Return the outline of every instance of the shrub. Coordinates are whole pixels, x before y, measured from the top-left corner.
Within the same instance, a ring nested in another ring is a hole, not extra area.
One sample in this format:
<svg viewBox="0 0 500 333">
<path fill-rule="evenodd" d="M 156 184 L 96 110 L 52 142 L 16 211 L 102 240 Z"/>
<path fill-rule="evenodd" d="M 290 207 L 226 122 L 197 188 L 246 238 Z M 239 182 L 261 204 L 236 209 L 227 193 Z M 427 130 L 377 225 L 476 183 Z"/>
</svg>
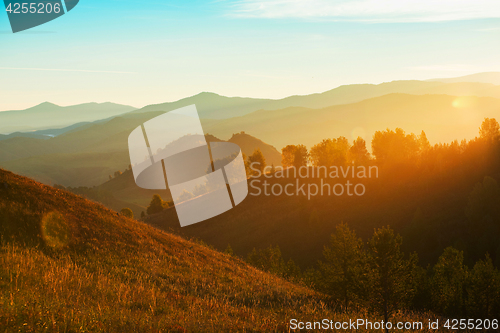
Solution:
<svg viewBox="0 0 500 333">
<path fill-rule="evenodd" d="M 123 208 L 120 212 L 120 214 L 128 218 L 134 218 L 134 216 L 133 211 L 129 208 Z"/>
</svg>

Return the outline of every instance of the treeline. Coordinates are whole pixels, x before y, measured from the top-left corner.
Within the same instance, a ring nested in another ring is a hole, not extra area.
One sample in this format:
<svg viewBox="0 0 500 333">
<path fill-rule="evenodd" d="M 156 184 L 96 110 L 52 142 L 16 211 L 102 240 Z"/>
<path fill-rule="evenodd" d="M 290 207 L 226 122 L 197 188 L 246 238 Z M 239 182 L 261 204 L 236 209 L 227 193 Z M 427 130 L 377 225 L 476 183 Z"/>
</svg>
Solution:
<svg viewBox="0 0 500 333">
<path fill-rule="evenodd" d="M 371 183 L 371 193 L 376 192 L 378 196 L 369 198 L 372 203 L 390 209 L 392 213 L 401 212 L 411 205 L 417 204 L 412 219 L 404 221 L 391 221 L 390 224 L 404 235 L 407 240 L 406 250 L 413 249 L 423 254 L 427 262 L 432 258 L 436 258 L 445 247 L 451 245 L 465 252 L 465 261 L 469 266 L 489 252 L 495 266 L 500 267 L 500 188 L 498 184 L 500 177 L 500 126 L 494 118 L 485 118 L 479 129 L 479 136 L 472 140 L 431 145 L 423 131 L 418 135 L 405 133 L 402 129 L 376 131 L 371 142 L 371 155 L 367 150 L 366 143 L 362 138 L 358 138 L 351 143 L 344 137 L 324 140 L 309 149 L 302 145 L 289 145 L 282 149 L 282 163 L 284 167 L 319 166 L 338 166 L 350 164 L 379 166 L 380 179 Z"/>
<path fill-rule="evenodd" d="M 384 316 L 386 321 L 393 313 L 402 310 L 432 311 L 437 314 L 457 318 L 498 318 L 500 314 L 500 272 L 494 266 L 489 255 L 475 263 L 471 268 L 464 264 L 464 253 L 452 247 L 446 248 L 435 265 L 424 268 L 419 265 L 418 255 L 414 253 L 407 255 L 402 251 L 403 238 L 388 227 L 376 229 L 368 241 L 364 242 L 343 222 L 331 236 L 329 244 L 324 247 L 323 258 L 314 268 L 310 268 L 303 272 L 290 260 L 285 263 L 278 246 L 258 251 L 254 249 L 247 257 L 247 262 L 258 268 L 288 279 L 295 282 L 303 283 L 330 296 L 332 305 L 345 312 L 366 309 L 377 312 Z"/>
<path fill-rule="evenodd" d="M 381 165 L 416 164 L 420 166 L 424 165 L 431 168 L 429 171 L 443 170 L 452 165 L 456 165 L 460 155 L 464 157 L 477 157 L 483 153 L 487 153 L 492 144 L 496 145 L 500 139 L 500 126 L 494 118 L 485 118 L 479 130 L 479 137 L 469 141 L 464 140 L 460 142 L 456 140 L 449 144 L 430 144 L 424 131 L 417 135 L 412 133 L 408 134 L 398 127 L 394 130 L 376 131 L 371 142 L 371 155 L 366 148 L 366 141 L 360 137 L 350 143 L 348 139 L 342 136 L 330 139 L 326 139 L 312 147 L 308 150 L 305 145 L 288 145 L 282 149 L 282 167 L 321 166 L 340 166 L 351 163 L 359 165 L 370 163 Z M 485 161 L 480 159 L 476 162 Z"/>
</svg>

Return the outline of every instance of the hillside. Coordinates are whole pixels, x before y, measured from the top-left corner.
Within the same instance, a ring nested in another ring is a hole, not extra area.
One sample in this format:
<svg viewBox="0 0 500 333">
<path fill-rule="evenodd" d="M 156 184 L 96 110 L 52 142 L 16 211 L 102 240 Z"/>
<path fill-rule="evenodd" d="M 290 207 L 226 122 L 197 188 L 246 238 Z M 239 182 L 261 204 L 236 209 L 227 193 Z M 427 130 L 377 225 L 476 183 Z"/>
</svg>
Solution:
<svg viewBox="0 0 500 333">
<path fill-rule="evenodd" d="M 288 319 L 298 317 L 302 320 L 320 318 L 340 318 L 321 302 L 322 296 L 306 288 L 298 286 L 252 268 L 240 260 L 123 217 L 101 206 L 64 191 L 55 189 L 0 169 L 0 232 L 3 240 L 0 249 L 0 325 L 4 331 L 64 331 L 122 332 L 195 331 L 213 332 L 230 331 L 286 331 Z"/>
<path fill-rule="evenodd" d="M 375 131 L 399 127 L 409 132 L 420 133 L 423 129 L 431 143 L 444 142 L 449 142 L 454 140 L 471 139 L 477 135 L 477 127 L 485 117 L 500 118 L 500 99 L 488 97 L 458 97 L 447 95 L 424 95 L 390 94 L 351 104 L 332 106 L 321 109 L 312 109 L 297 107 L 268 111 L 258 111 L 244 116 L 219 121 L 206 126 L 206 130 L 215 135 L 222 138 L 230 137 L 236 130 L 245 131 L 280 149 L 289 144 L 305 144 L 308 148 L 326 138 L 344 136 L 350 140 L 354 140 L 359 136 L 370 142 Z"/>
<path fill-rule="evenodd" d="M 12 114 L 33 114 L 33 120 L 43 113 L 50 120 L 52 129 L 0 136 L 0 166 L 49 184 L 61 184 L 65 186 L 96 186 L 108 180 L 109 175 L 128 166 L 127 138 L 131 130 L 148 120 L 166 111 L 194 103 L 200 112 L 204 131 L 227 141 L 235 134 L 243 131 L 251 134 L 280 151 L 287 144 L 305 144 L 308 148 L 326 138 L 344 136 L 350 140 L 360 136 L 369 141 L 376 130 L 399 127 L 417 133 L 424 130 L 432 143 L 473 138 L 477 129 L 475 124 L 485 117 L 499 117 L 500 103 L 500 87 L 492 84 L 462 82 L 454 83 L 411 81 L 396 81 L 376 85 L 369 84 L 342 86 L 324 93 L 304 96 L 293 96 L 280 100 L 270 100 L 226 97 L 210 93 L 204 93 L 175 102 L 150 106 L 103 121 L 77 123 L 61 129 L 54 128 L 56 122 L 64 118 L 56 117 L 57 113 L 64 111 L 66 115 L 85 113 L 80 111 L 89 107 L 113 107 L 109 103 L 83 105 L 64 108 L 47 103 L 25 111 L 0 112 L 0 118 Z M 270 164 L 279 165 L 280 159 L 274 150 L 265 148 L 263 153 Z M 243 150 L 248 156 L 261 143 L 255 142 L 251 145 L 246 143 Z M 47 139 L 47 135 L 56 136 Z"/>
<path fill-rule="evenodd" d="M 187 237 L 196 237 L 222 250 L 230 243 L 236 255 L 247 256 L 253 248 L 262 249 L 278 245 L 286 259 L 292 259 L 303 268 L 314 266 L 323 256 L 324 245 L 328 244 L 330 236 L 341 222 L 347 223 L 364 241 L 369 238 L 374 229 L 389 225 L 404 238 L 405 252 L 410 253 L 416 251 L 424 267 L 429 264 L 433 266 L 446 247 L 454 246 L 464 251 L 467 265 L 471 266 L 489 252 L 493 262 L 500 266 L 499 225 L 500 213 L 497 209 L 500 201 L 500 192 L 497 185 L 500 178 L 500 142 L 476 139 L 467 143 L 436 146 L 419 155 L 405 161 L 397 159 L 391 162 L 372 160 L 368 165 L 378 165 L 378 175 L 371 178 L 346 177 L 312 176 L 312 167 L 301 177 L 294 177 L 293 169 L 288 178 L 283 176 L 254 178 L 249 179 L 249 194 L 243 202 L 223 215 L 192 225 L 181 228 L 174 208 L 147 217 L 144 222 Z M 366 191 L 360 196 L 348 194 L 346 189 L 347 179 L 353 185 L 362 184 Z M 343 195 L 335 195 L 327 189 L 342 184 Z M 492 185 L 488 195 L 479 191 L 488 180 Z M 402 146 L 394 146 L 394 152 L 400 154 Z M 311 197 L 306 196 L 311 187 Z"/>
<path fill-rule="evenodd" d="M 104 204 L 117 212 L 126 207 L 132 209 L 135 216 L 140 216 L 141 212 L 146 210 L 154 194 L 159 194 L 164 201 L 172 201 L 171 195 L 169 190 L 148 190 L 140 188 L 136 185 L 132 172 L 126 169 L 122 174 L 112 178 L 103 183 L 88 190 L 88 196 Z M 273 147 L 250 135 L 242 133 L 237 133 L 228 141 L 239 145 L 244 153 L 248 156 L 252 154 L 255 149 L 259 148 L 263 153 L 268 164 L 281 165 L 281 154 Z M 206 135 L 207 142 L 219 142 L 222 140 L 210 135 Z"/>
<path fill-rule="evenodd" d="M 135 110 L 135 107 L 110 103 L 89 103 L 71 106 L 63 107 L 50 103 L 46 102 L 25 110 L 5 111 L 0 112 L 0 133 L 7 134 L 14 132 L 26 132 L 47 129 L 60 128 L 73 125 L 82 122 L 89 122 L 116 116 L 122 114 Z"/>
<path fill-rule="evenodd" d="M 281 165 L 281 152 L 274 147 L 266 143 L 261 140 L 243 132 L 232 135 L 233 136 L 227 141 L 232 143 L 237 144 L 245 155 L 250 156 L 257 148 L 261 150 L 266 160 L 266 165 L 272 165 L 276 166 Z"/>
<path fill-rule="evenodd" d="M 214 93 L 202 92 L 202 93 L 179 100 L 174 102 L 170 102 L 159 104 L 150 105 L 133 112 L 135 113 L 139 113 L 159 111 L 164 111 L 166 112 L 194 104 L 196 105 L 200 117 L 211 119 L 221 119 L 249 113 L 266 107 L 266 105 L 272 100 L 235 97 L 226 97 Z"/>
</svg>

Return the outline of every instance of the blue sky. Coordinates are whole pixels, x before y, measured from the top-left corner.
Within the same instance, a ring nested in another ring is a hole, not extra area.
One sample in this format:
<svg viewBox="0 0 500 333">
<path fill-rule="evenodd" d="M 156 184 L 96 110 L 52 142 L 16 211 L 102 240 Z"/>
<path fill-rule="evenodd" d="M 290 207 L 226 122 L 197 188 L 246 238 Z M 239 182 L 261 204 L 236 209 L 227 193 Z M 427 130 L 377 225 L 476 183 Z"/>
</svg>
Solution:
<svg viewBox="0 0 500 333">
<path fill-rule="evenodd" d="M 12 34 L 5 11 L 0 13 L 0 110 L 21 109 L 47 101 L 62 105 L 109 101 L 137 106 L 176 100 L 207 90 L 228 96 L 279 98 L 295 94 L 306 94 L 326 91 L 343 84 L 362 83 L 378 83 L 401 79 L 422 79 L 459 76 L 486 71 L 500 71 L 500 1 L 496 0 L 397 0 L 322 0 L 166 1 L 82 0 L 74 10 L 58 19 L 25 32 Z"/>
</svg>

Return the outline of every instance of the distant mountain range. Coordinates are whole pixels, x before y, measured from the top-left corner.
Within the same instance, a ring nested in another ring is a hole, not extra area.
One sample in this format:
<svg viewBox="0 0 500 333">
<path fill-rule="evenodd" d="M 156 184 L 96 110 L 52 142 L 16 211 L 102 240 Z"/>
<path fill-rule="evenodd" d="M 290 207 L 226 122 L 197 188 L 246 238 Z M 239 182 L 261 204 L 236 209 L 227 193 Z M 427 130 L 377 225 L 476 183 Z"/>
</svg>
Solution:
<svg viewBox="0 0 500 333">
<path fill-rule="evenodd" d="M 472 138 L 478 135 L 478 128 L 485 117 L 500 118 L 500 99 L 488 97 L 458 97 L 446 95 L 424 95 L 391 94 L 351 104 L 331 106 L 323 109 L 313 109 L 294 107 L 270 111 L 259 111 L 240 117 L 222 120 L 202 120 L 204 132 L 225 140 L 233 141 L 242 147 L 243 152 L 248 155 L 256 148 L 260 148 L 269 164 L 280 165 L 280 149 L 288 144 L 304 144 L 309 147 L 327 138 L 342 136 L 352 140 L 358 136 L 365 138 L 369 149 L 373 133 L 377 130 L 393 129 L 399 127 L 406 131 L 418 134 L 424 130 L 432 144 Z M 130 162 L 128 154 L 127 139 L 132 129 L 162 113 L 158 111 L 146 113 L 129 113 L 104 122 L 87 124 L 50 139 L 42 140 L 34 138 L 18 137 L 0 141 L 0 166 L 18 173 L 29 176 L 49 184 L 57 183 L 67 186 L 91 186 L 98 185 L 108 180 L 108 176 L 116 171 L 126 169 Z M 243 131 L 252 135 L 236 134 Z"/>
<path fill-rule="evenodd" d="M 15 132 L 28 132 L 47 129 L 56 129 L 73 125 L 77 123 L 86 122 L 90 122 L 115 116 L 135 110 L 135 107 L 111 103 L 89 103 L 64 107 L 46 102 L 33 107 L 23 110 L 0 112 L 0 133 L 5 134 L 9 134 Z"/>
<path fill-rule="evenodd" d="M 206 92 L 174 102 L 152 105 L 147 106 L 134 112 L 138 113 L 156 111 L 170 111 L 182 107 L 195 104 L 201 117 L 208 119 L 224 119 L 242 116 L 260 110 L 276 110 L 291 107 L 302 107 L 316 109 L 337 105 L 354 103 L 392 93 L 400 93 L 417 95 L 436 94 L 443 94 L 455 96 L 471 96 L 500 98 L 500 87 L 494 84 L 500 85 L 500 73 L 482 73 L 461 78 L 447 79 L 439 79 L 427 81 L 396 81 L 379 84 L 356 84 L 342 86 L 322 93 L 300 96 L 292 96 L 277 100 L 234 97 L 227 97 L 212 93 Z"/>
<path fill-rule="evenodd" d="M 489 84 L 500 85 L 500 72 L 487 72 L 483 73 L 480 73 L 464 76 L 453 78 L 446 78 L 432 79 L 427 81 L 434 81 L 447 83 L 468 82 L 487 83 Z"/>
<path fill-rule="evenodd" d="M 55 137 L 43 140 L 35 138 L 23 137 L 17 137 L 6 140 L 0 141 L 0 165 L 5 168 L 34 178 L 48 184 L 60 184 L 66 186 L 93 186 L 101 184 L 108 180 L 109 175 L 117 171 L 124 171 L 130 163 L 128 152 L 128 136 L 132 130 L 146 121 L 157 116 L 163 112 L 150 112 L 148 113 L 130 113 L 119 116 L 107 121 L 84 124 Z M 260 148 L 269 162 L 278 165 L 281 161 L 281 155 L 275 148 L 249 135 L 240 134 L 239 136 L 243 152 L 249 156 L 256 148 Z"/>
<path fill-rule="evenodd" d="M 485 117 L 500 119 L 500 99 L 488 97 L 460 97 L 445 95 L 425 95 L 390 94 L 351 104 L 330 106 L 326 108 L 314 109 L 299 107 L 291 107 L 278 110 L 259 111 L 243 116 L 209 123 L 205 127 L 206 131 L 220 138 L 231 136 L 235 129 L 245 131 L 280 149 L 289 144 L 303 144 L 309 147 L 318 143 L 323 139 L 344 136 L 351 141 L 360 136 L 366 140 L 368 149 L 374 132 L 378 130 L 401 128 L 408 132 L 419 134 L 423 129 L 432 144 L 450 142 L 454 140 L 471 139 L 478 135 L 478 129 Z"/>
<path fill-rule="evenodd" d="M 365 84 L 342 86 L 324 93 L 301 96 L 293 96 L 278 100 L 226 97 L 211 93 L 203 93 L 171 103 L 152 105 L 137 110 L 132 107 L 108 103 L 101 104 L 93 103 L 62 107 L 47 102 L 27 110 L 0 112 L 0 132 L 8 133 L 24 129 L 28 132 L 0 136 L 0 166 L 31 177 L 49 184 L 57 183 L 67 186 L 95 186 L 107 181 L 110 173 L 126 169 L 129 163 L 127 140 L 131 130 L 148 120 L 170 110 L 193 104 L 197 106 L 205 132 L 224 140 L 235 140 L 249 156 L 257 146 L 261 148 L 269 164 L 280 165 L 279 151 L 287 144 L 304 144 L 309 147 L 327 138 L 344 136 L 351 140 L 359 136 L 364 137 L 369 148 L 373 131 L 399 127 L 409 132 L 420 133 L 423 129 L 432 143 L 474 138 L 484 117 L 500 117 L 500 85 L 494 85 L 500 73 L 483 73 L 454 79 L 439 79 L 431 81 L 396 81 L 377 85 Z M 243 131 L 251 135 L 245 136 L 234 135 Z M 460 82 L 469 80 L 478 82 Z"/>
<path fill-rule="evenodd" d="M 128 106 L 110 103 L 90 103 L 64 107 L 46 102 L 25 110 L 0 112 L 0 141 L 15 136 L 23 136 L 41 138 L 45 136 L 54 136 L 66 132 L 61 128 L 74 126 L 75 128 L 86 123 L 109 118 L 129 112 L 136 113 L 147 113 L 157 111 L 166 112 L 189 105 L 195 104 L 201 118 L 219 120 L 243 116 L 261 110 L 277 110 L 292 107 L 301 107 L 313 109 L 320 109 L 335 105 L 350 104 L 393 93 L 398 93 L 418 95 L 435 94 L 444 94 L 454 96 L 472 96 L 500 98 L 500 72 L 490 72 L 470 75 L 464 77 L 435 79 L 424 81 L 396 81 L 379 84 L 361 84 L 345 85 L 322 93 L 300 96 L 292 96 L 278 100 L 235 97 L 226 97 L 213 93 L 205 92 L 173 102 L 151 105 L 138 109 Z M 12 134 L 7 138 L 5 134 Z"/>
</svg>

